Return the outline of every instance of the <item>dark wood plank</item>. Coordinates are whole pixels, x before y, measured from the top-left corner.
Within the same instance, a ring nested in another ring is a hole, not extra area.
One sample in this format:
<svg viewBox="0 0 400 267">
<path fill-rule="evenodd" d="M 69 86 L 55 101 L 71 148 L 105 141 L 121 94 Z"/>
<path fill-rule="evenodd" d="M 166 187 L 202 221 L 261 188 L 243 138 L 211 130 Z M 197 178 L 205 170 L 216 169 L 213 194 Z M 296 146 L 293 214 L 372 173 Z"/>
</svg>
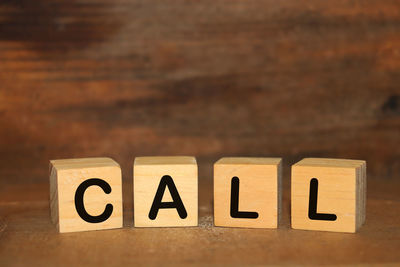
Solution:
<svg viewBox="0 0 400 267">
<path fill-rule="evenodd" d="M 145 1 L 44 1 L 3 1 L 0 7 L 0 77 L 3 89 L 0 95 L 0 175 L 15 177 L 5 183 L 45 182 L 48 159 L 56 158 L 111 155 L 124 165 L 129 167 L 135 155 L 184 154 L 198 156 L 202 162 L 209 164 L 222 155 L 284 156 L 290 164 L 304 156 L 320 156 L 367 159 L 370 173 L 376 176 L 389 177 L 400 171 L 399 158 L 400 129 L 399 52 L 399 24 L 398 1 L 364 1 L 358 4 L 353 1 L 330 2 L 308 1 L 259 1 L 250 3 L 241 1 Z"/>
</svg>

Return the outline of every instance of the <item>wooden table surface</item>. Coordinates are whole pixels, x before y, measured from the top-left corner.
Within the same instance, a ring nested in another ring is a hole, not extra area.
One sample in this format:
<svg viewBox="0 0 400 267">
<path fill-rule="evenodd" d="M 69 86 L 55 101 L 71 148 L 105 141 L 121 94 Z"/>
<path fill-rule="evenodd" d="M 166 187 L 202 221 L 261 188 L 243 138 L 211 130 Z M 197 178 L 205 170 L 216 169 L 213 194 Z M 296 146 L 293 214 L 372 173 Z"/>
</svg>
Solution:
<svg viewBox="0 0 400 267">
<path fill-rule="evenodd" d="M 204 264 L 310 264 L 376 264 L 400 262 L 400 197 L 400 4 L 399 0 L 328 1 L 312 0 L 264 0 L 254 1 L 232 0 L 147 0 L 2 0 L 0 4 L 0 265 L 68 265 L 121 265 L 125 263 Z M 357 235 L 290 230 L 289 194 L 290 166 L 304 157 L 329 157 L 367 160 L 368 169 L 367 223 Z M 124 184 L 125 229 L 60 235 L 50 223 L 48 203 L 48 164 L 50 159 L 109 156 L 121 164 Z M 284 220 L 278 230 L 230 229 L 212 227 L 212 163 L 224 156 L 260 156 L 283 157 L 285 166 Z M 150 155 L 189 155 L 198 158 L 200 170 L 200 227 L 183 229 L 132 229 L 132 165 L 134 157 Z"/>
<path fill-rule="evenodd" d="M 294 230 L 290 228 L 290 205 L 288 185 L 289 179 L 285 179 L 283 218 L 278 230 L 228 228 L 214 227 L 212 216 L 212 185 L 210 177 L 202 176 L 200 180 L 199 227 L 177 228 L 133 228 L 131 193 L 124 195 L 124 228 L 111 230 L 59 234 L 49 220 L 48 185 L 32 186 L 27 188 L 11 187 L 1 188 L 0 254 L 0 266 L 97 266 L 101 265 L 112 266 L 125 266 L 134 264 L 147 265 L 152 264 L 185 265 L 190 264 L 202 265 L 216 264 L 246 265 L 279 264 L 312 264 L 316 265 L 327 264 L 378 264 L 400 264 L 400 208 L 399 181 L 392 180 L 384 184 L 378 179 L 369 179 L 366 224 L 355 234 Z"/>
</svg>

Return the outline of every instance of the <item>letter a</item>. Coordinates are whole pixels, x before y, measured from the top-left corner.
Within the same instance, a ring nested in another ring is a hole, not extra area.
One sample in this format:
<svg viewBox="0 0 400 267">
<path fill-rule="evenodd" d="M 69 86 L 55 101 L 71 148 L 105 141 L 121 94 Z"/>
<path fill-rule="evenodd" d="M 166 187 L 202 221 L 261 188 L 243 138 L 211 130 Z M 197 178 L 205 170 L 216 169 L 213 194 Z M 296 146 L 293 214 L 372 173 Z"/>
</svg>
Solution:
<svg viewBox="0 0 400 267">
<path fill-rule="evenodd" d="M 176 209 L 181 219 L 185 219 L 187 217 L 187 213 L 182 201 L 171 176 L 165 174 L 161 179 L 154 199 L 148 216 L 151 220 L 155 220 L 157 216 L 159 209 L 172 208 Z M 162 202 L 162 200 L 166 187 L 168 187 L 170 193 L 173 200 L 172 202 Z"/>
</svg>

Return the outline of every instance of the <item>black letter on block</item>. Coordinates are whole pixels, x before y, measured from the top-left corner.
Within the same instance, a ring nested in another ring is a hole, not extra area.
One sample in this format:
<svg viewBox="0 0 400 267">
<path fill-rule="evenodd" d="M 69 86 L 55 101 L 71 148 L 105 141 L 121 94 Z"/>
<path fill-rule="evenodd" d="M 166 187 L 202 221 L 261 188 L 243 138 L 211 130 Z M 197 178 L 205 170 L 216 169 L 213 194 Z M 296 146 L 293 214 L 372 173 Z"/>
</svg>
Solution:
<svg viewBox="0 0 400 267">
<path fill-rule="evenodd" d="M 235 176 L 235 177 L 232 178 L 231 183 L 231 197 L 230 216 L 233 218 L 242 218 L 255 219 L 259 216 L 257 212 L 255 212 L 239 211 L 239 178 Z"/>
<path fill-rule="evenodd" d="M 164 208 L 173 208 L 177 209 L 177 211 L 181 219 L 185 219 L 187 217 L 187 213 L 184 206 L 182 201 L 171 176 L 165 174 L 161 179 L 154 199 L 148 216 L 151 220 L 155 220 L 157 216 L 159 209 Z M 168 187 L 170 193 L 173 200 L 172 202 L 162 202 L 162 200 L 166 187 Z"/>
<path fill-rule="evenodd" d="M 308 215 L 309 219 L 314 220 L 318 220 L 335 221 L 338 217 L 334 214 L 317 213 L 317 207 L 318 187 L 318 181 L 316 178 L 312 178 L 310 182 L 309 204 L 309 208 Z"/>
<path fill-rule="evenodd" d="M 106 194 L 111 193 L 111 188 L 109 184 L 105 181 L 101 179 L 95 178 L 90 179 L 86 180 L 79 185 L 76 191 L 75 196 L 75 207 L 80 217 L 87 222 L 92 223 L 100 223 L 108 219 L 111 215 L 113 211 L 113 205 L 107 204 L 105 209 L 103 213 L 97 216 L 89 215 L 85 209 L 84 204 L 83 197 L 85 192 L 88 187 L 95 185 L 101 187 Z"/>
</svg>

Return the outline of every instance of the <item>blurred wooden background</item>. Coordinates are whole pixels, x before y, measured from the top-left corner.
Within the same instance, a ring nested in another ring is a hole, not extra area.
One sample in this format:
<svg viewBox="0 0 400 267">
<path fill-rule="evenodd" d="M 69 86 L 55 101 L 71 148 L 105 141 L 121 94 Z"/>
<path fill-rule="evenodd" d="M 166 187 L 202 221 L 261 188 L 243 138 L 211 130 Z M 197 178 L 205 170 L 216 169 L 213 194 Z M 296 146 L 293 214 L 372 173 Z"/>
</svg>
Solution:
<svg viewBox="0 0 400 267">
<path fill-rule="evenodd" d="M 110 155 L 129 170 L 135 155 L 195 155 L 202 164 L 210 164 L 223 155 L 264 156 L 283 156 L 287 164 L 307 156 L 367 159 L 370 176 L 391 177 L 400 171 L 400 1 L 395 1 L 223 1 L 51 0 L 8 0 L 0 2 L 0 183 L 30 183 L 47 182 L 48 159 Z"/>
<path fill-rule="evenodd" d="M 276 1 L 210 0 L 201 1 L 78 0 L 1 0 L 0 5 L 0 184 L 3 200 L 16 201 L 22 198 L 47 200 L 49 159 L 96 156 L 111 156 L 122 165 L 125 183 L 131 183 L 133 157 L 147 155 L 192 155 L 198 158 L 201 182 L 210 186 L 213 162 L 223 156 L 280 156 L 284 158 L 286 182 L 289 178 L 289 165 L 306 156 L 367 159 L 369 177 L 385 183 L 398 178 L 400 165 L 400 0 L 333 1 L 301 0 Z M 129 188 L 124 196 L 130 198 Z"/>
</svg>

